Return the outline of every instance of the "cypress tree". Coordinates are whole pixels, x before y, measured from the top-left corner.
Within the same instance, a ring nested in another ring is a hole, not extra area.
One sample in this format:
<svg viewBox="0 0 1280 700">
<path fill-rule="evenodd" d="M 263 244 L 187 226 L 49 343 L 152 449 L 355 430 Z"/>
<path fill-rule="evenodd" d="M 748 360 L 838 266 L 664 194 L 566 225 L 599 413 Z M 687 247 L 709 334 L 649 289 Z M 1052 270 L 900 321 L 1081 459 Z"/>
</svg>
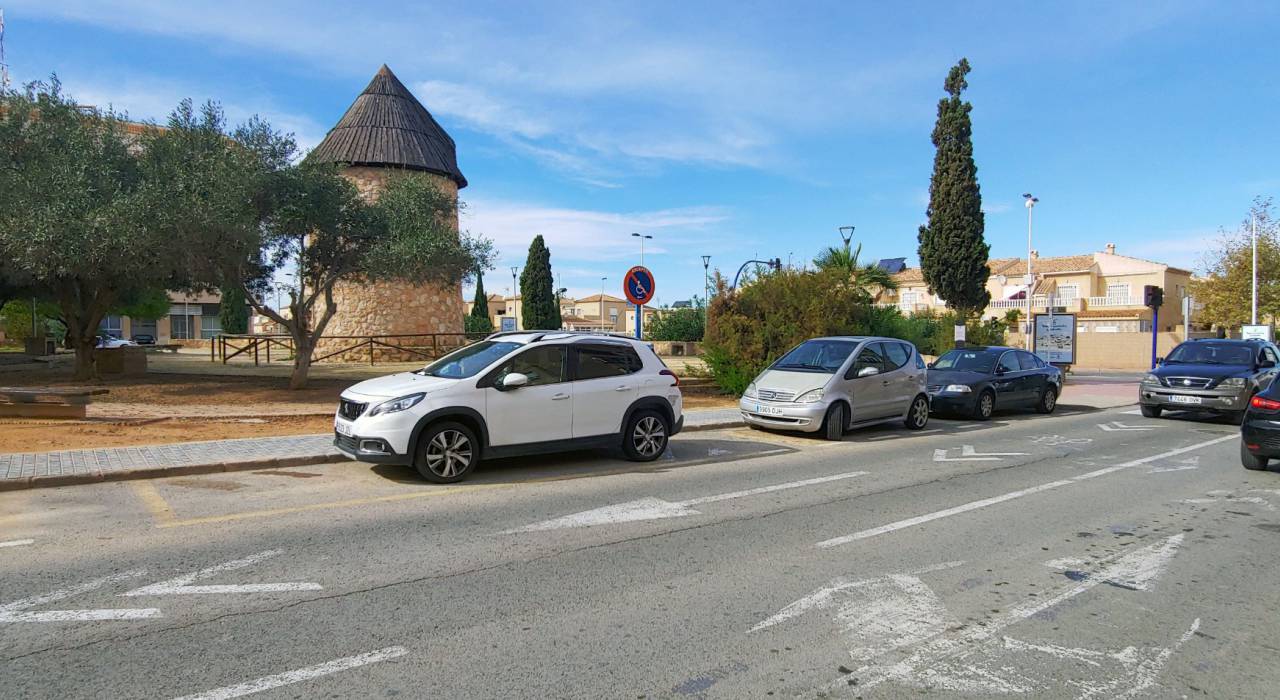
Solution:
<svg viewBox="0 0 1280 700">
<path fill-rule="evenodd" d="M 968 87 L 965 78 L 970 69 L 967 59 L 962 58 L 950 71 L 943 86 L 949 96 L 940 100 L 932 141 L 936 148 L 926 225 L 919 228 L 919 258 L 924 279 L 933 293 L 944 299 L 949 307 L 964 314 L 980 314 L 991 301 L 986 286 L 990 273 L 988 265 L 989 248 L 984 239 L 984 218 L 973 156 L 970 114 L 971 104 L 961 100 L 961 93 Z"/>
<path fill-rule="evenodd" d="M 220 289 L 221 296 L 219 308 L 219 316 L 222 332 L 230 334 L 246 334 L 249 329 L 249 308 L 244 291 L 240 285 L 228 285 Z"/>
<path fill-rule="evenodd" d="M 520 290 L 522 309 L 523 330 L 557 330 L 561 328 L 562 321 L 554 290 L 549 251 L 542 236 L 538 235 L 532 241 L 525 266 L 520 278 Z"/>
<path fill-rule="evenodd" d="M 483 286 L 482 270 L 476 270 L 476 287 L 474 301 L 469 317 L 465 320 L 466 332 L 492 332 L 493 328 L 489 313 L 487 295 Z"/>
</svg>

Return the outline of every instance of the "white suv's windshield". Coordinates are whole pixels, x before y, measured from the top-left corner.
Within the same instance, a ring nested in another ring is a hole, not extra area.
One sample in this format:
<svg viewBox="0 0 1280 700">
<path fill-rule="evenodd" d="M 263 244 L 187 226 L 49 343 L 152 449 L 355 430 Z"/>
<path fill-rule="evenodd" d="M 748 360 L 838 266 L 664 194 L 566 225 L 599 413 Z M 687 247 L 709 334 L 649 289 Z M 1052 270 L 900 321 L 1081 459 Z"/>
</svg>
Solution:
<svg viewBox="0 0 1280 700">
<path fill-rule="evenodd" d="M 787 371 L 817 372 L 831 374 L 836 373 L 856 346 L 856 342 L 837 340 L 812 340 L 803 343 L 786 354 L 773 365 L 771 369 Z"/>
<path fill-rule="evenodd" d="M 438 360 L 419 371 L 423 375 L 446 378 L 463 379 L 472 377 L 495 362 L 522 346 L 518 343 L 486 340 L 462 348 Z"/>
</svg>

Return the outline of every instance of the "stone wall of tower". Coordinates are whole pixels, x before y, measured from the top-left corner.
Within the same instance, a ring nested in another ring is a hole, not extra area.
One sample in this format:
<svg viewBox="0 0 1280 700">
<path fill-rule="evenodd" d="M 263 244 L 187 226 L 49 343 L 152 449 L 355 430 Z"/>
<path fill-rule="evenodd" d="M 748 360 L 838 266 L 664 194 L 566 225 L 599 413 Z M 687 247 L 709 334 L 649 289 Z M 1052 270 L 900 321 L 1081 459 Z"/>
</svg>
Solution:
<svg viewBox="0 0 1280 700">
<path fill-rule="evenodd" d="M 356 343 L 359 339 L 340 339 L 333 336 L 392 336 L 377 339 L 389 345 L 414 348 L 434 355 L 461 344 L 465 306 L 460 283 L 448 285 L 356 281 L 340 283 L 333 290 L 338 309 L 324 332 L 326 339 L 319 344 L 315 356 L 320 357 Z M 367 201 L 375 201 L 392 175 L 403 174 L 429 178 L 456 200 L 458 189 L 456 183 L 446 177 L 420 172 L 409 173 L 381 168 L 357 166 L 344 168 L 343 175 L 352 182 Z M 372 354 L 378 361 L 415 361 L 426 359 L 418 354 L 375 345 Z M 369 362 L 371 350 L 367 346 L 344 352 L 326 361 Z M 420 334 L 450 334 L 432 338 L 411 336 Z M 456 230 L 458 224 L 456 218 L 452 222 Z"/>
</svg>

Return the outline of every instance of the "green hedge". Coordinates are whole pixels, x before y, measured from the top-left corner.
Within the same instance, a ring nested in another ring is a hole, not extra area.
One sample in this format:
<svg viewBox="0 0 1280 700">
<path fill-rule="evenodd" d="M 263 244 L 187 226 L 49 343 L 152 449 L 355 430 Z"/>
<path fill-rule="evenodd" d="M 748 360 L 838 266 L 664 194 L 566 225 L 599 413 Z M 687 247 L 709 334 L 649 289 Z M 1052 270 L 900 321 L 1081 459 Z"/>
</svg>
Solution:
<svg viewBox="0 0 1280 700">
<path fill-rule="evenodd" d="M 874 335 L 904 339 L 915 344 L 922 354 L 938 355 L 954 347 L 954 326 L 959 318 L 954 312 L 923 312 L 906 317 L 895 307 L 876 307 L 870 294 L 843 276 L 829 272 L 786 269 L 759 277 L 731 294 L 720 279 L 717 297 L 712 301 L 703 357 L 718 387 L 739 396 L 758 373 L 788 350 L 808 338 L 839 335 Z M 1003 344 L 1005 326 L 1002 321 L 968 321 L 967 337 L 970 344 Z"/>
</svg>

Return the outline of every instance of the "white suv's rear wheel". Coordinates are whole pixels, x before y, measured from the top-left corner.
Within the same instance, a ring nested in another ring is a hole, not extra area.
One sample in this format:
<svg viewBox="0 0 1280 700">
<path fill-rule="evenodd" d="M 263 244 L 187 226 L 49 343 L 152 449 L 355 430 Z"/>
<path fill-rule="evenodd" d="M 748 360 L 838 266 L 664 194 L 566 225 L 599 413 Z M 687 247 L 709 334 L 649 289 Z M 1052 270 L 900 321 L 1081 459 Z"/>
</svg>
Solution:
<svg viewBox="0 0 1280 700">
<path fill-rule="evenodd" d="M 479 458 L 479 446 L 474 434 L 470 429 L 459 423 L 445 422 L 429 426 L 420 438 L 414 461 L 414 465 L 423 478 L 436 483 L 451 483 L 460 481 L 468 476 L 474 468 Z"/>
<path fill-rule="evenodd" d="M 628 459 L 635 461 L 652 461 L 659 458 L 666 450 L 670 433 L 670 426 L 666 418 L 659 412 L 652 410 L 640 410 L 635 413 L 628 422 L 623 439 L 623 450 Z"/>
</svg>

